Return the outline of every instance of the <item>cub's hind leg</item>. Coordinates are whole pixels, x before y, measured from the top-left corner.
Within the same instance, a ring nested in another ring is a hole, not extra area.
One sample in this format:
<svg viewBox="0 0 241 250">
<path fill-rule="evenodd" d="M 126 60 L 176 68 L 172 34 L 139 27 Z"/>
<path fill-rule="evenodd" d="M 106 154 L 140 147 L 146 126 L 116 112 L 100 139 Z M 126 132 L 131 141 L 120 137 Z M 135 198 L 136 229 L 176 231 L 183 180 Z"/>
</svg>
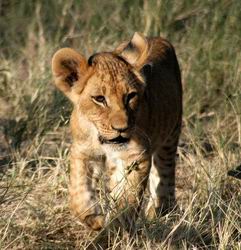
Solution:
<svg viewBox="0 0 241 250">
<path fill-rule="evenodd" d="M 178 140 L 179 135 L 180 131 L 176 131 L 176 136 L 171 138 L 166 141 L 164 145 L 160 146 L 153 155 L 152 160 L 152 165 L 149 180 L 150 199 L 148 204 L 146 213 L 149 218 L 153 218 L 159 214 L 164 215 L 169 212 L 174 208 L 176 203 L 175 196 L 175 168 L 176 162 L 175 162 Z"/>
</svg>

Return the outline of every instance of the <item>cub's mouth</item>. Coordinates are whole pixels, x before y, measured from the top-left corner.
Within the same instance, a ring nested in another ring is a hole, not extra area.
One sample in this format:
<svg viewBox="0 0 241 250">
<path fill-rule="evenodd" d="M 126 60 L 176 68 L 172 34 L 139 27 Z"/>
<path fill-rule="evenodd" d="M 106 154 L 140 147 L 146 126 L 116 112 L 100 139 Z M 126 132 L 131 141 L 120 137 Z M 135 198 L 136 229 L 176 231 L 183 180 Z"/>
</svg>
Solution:
<svg viewBox="0 0 241 250">
<path fill-rule="evenodd" d="M 109 140 L 104 138 L 105 137 L 99 136 L 99 140 L 101 144 L 124 144 L 129 142 L 130 140 L 130 138 L 123 137 L 120 135 L 117 137 Z"/>
</svg>

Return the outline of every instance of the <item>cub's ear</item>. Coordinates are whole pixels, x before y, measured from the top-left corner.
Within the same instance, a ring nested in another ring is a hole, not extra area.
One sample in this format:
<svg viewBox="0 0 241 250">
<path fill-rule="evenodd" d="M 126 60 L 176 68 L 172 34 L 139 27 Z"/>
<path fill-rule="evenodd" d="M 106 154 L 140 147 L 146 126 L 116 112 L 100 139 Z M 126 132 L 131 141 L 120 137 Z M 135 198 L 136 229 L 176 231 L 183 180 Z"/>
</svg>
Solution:
<svg viewBox="0 0 241 250">
<path fill-rule="evenodd" d="M 82 88 L 85 86 L 81 86 L 81 81 L 86 73 L 87 69 L 87 62 L 85 58 L 80 54 L 74 50 L 69 48 L 62 48 L 55 53 L 52 59 L 52 71 L 54 78 L 54 82 L 58 89 L 60 89 L 71 101 L 76 102 L 77 94 L 75 90 L 77 87 L 79 92 L 81 87 Z"/>
<path fill-rule="evenodd" d="M 147 40 L 144 36 L 139 33 L 135 32 L 131 40 L 132 41 L 122 43 L 121 45 L 116 48 L 115 52 L 120 56 L 125 59 L 128 63 L 135 67 L 135 68 L 140 69 L 144 66 L 148 57 L 149 51 L 149 45 Z"/>
</svg>

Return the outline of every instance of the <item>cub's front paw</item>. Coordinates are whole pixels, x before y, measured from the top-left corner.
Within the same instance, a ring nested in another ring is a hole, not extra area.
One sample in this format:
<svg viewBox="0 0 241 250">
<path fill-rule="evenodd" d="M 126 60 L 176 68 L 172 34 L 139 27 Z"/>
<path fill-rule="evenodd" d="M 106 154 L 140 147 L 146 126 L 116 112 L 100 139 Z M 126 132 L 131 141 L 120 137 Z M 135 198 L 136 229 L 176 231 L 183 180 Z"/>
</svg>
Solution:
<svg viewBox="0 0 241 250">
<path fill-rule="evenodd" d="M 105 216 L 103 215 L 94 214 L 86 216 L 85 220 L 84 218 L 84 223 L 90 227 L 92 229 L 96 231 L 98 231 L 102 229 L 105 225 Z"/>
<path fill-rule="evenodd" d="M 94 230 L 98 230 L 102 229 L 105 225 L 105 217 L 103 214 L 101 207 L 97 205 L 87 206 L 83 203 L 77 203 L 72 201 L 70 204 L 70 208 L 73 214 L 78 220 L 80 223 L 81 224 L 85 225 Z"/>
</svg>

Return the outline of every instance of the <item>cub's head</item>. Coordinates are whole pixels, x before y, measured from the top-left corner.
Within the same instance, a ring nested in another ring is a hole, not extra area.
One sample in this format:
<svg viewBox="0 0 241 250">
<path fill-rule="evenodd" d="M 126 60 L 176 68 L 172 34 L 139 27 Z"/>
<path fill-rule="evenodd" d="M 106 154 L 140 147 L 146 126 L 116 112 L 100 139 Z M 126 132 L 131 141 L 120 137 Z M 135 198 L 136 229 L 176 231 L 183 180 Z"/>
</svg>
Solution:
<svg viewBox="0 0 241 250">
<path fill-rule="evenodd" d="M 122 44 L 113 52 L 95 54 L 87 60 L 80 54 L 69 48 L 63 48 L 56 52 L 52 61 L 52 69 L 56 86 L 72 101 L 79 113 L 80 117 L 84 117 L 94 124 L 98 131 L 100 142 L 104 144 L 122 144 L 128 142 L 134 127 L 137 113 L 141 104 L 145 86 L 145 80 L 142 71 L 149 51 L 147 39 L 136 32 L 131 41 Z"/>
</svg>

